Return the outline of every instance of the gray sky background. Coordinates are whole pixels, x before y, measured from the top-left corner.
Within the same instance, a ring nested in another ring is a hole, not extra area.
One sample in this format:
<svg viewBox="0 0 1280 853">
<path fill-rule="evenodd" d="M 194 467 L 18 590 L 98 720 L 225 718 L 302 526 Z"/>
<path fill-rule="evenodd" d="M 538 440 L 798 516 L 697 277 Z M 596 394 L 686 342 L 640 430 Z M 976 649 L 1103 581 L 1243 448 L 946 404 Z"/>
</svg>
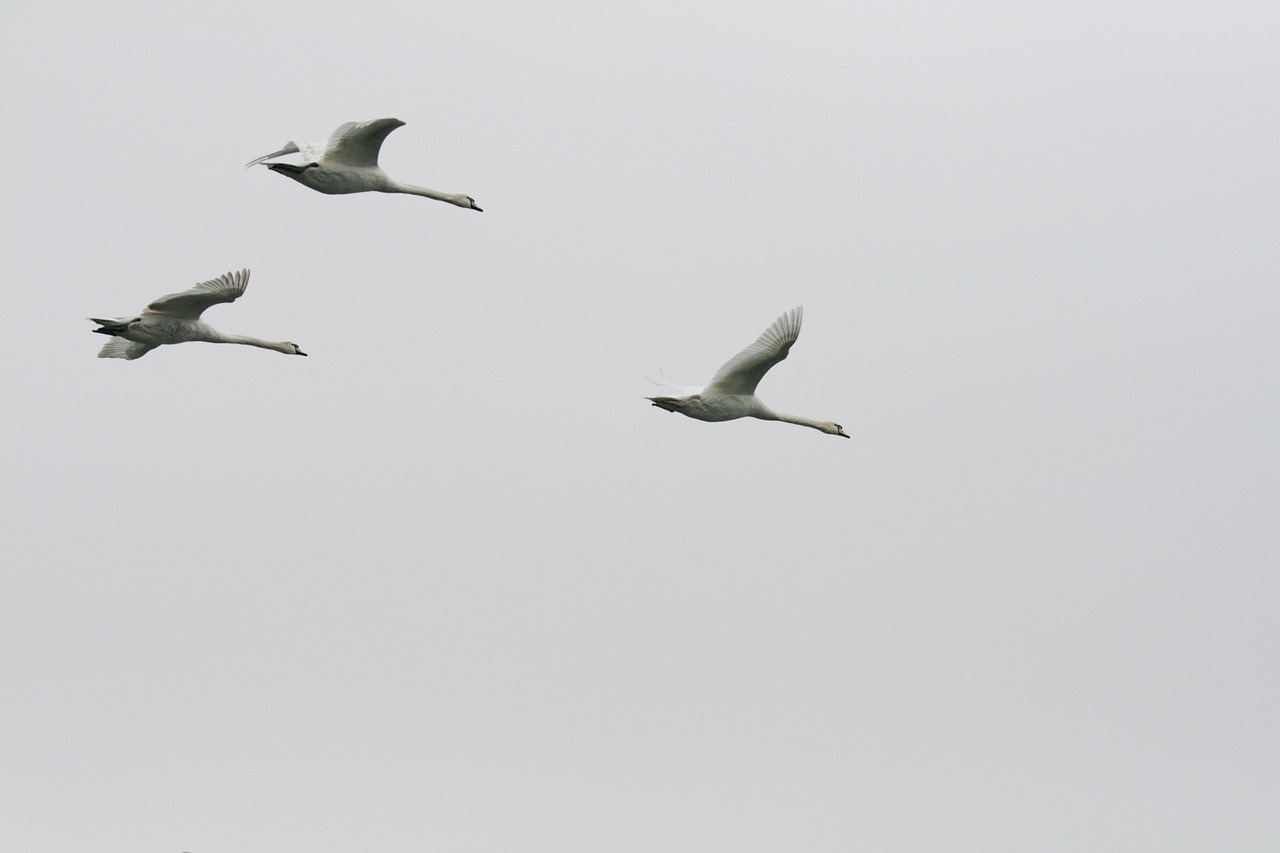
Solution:
<svg viewBox="0 0 1280 853">
<path fill-rule="evenodd" d="M 63 853 L 262 853 L 370 850 L 870 850 L 885 851 L 1276 850 L 1280 775 L 1278 645 L 1280 270 L 1280 7 L 1273 3 L 366 4 L 63 4 L 7 3 L 1 47 L 5 110 L 3 427 L 0 818 L 8 849 Z M 800 342 L 759 389 L 774 408 L 843 423 L 853 441 L 758 420 L 706 425 L 648 407 L 647 371 L 695 385 L 796 304 L 807 308 Z M 246 297 L 205 315 L 219 329 L 299 342 L 310 358 L 199 344 L 163 348 L 134 363 L 100 360 L 87 315 L 134 313 L 154 298 L 247 265 L 254 272 Z M 386 140 L 381 163 L 400 180 L 476 197 L 483 215 L 410 196 L 327 197 L 244 163 L 293 139 L 322 139 L 341 122 L 389 116 L 408 122 Z"/>
</svg>

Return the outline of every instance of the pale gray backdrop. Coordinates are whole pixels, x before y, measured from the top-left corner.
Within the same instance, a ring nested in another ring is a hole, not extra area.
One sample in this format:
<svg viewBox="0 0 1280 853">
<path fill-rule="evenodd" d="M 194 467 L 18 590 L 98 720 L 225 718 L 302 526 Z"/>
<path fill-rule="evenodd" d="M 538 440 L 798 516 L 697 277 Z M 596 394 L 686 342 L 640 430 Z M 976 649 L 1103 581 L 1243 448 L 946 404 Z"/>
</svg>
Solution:
<svg viewBox="0 0 1280 853">
<path fill-rule="evenodd" d="M 1280 5 L 1261 3 L 364 3 L 68 4 L 11 1 L 4 11 L 3 392 L 0 820 L 7 850 L 55 853 L 247 853 L 383 851 L 889 851 L 1274 850 L 1278 848 L 1277 521 Z M 853 440 L 756 420 L 706 425 L 647 407 L 646 371 L 698 384 L 788 308 L 805 304 L 804 334 L 760 390 L 775 408 L 843 423 Z M 158 296 L 246 265 L 254 272 L 246 297 L 207 314 L 223 330 L 298 341 L 310 358 L 200 343 L 161 349 L 136 362 L 102 361 L 85 315 L 133 313 Z M 401 180 L 475 196 L 484 214 L 407 196 L 326 197 L 245 162 L 294 138 L 323 138 L 341 122 L 389 116 L 408 122 L 385 142 L 382 165 Z"/>
</svg>

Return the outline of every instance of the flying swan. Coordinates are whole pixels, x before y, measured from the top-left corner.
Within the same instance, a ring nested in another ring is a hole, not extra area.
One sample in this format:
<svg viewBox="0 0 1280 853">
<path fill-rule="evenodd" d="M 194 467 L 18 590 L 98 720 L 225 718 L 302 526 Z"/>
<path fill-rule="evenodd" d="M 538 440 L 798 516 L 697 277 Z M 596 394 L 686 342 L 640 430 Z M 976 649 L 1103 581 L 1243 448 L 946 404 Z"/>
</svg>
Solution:
<svg viewBox="0 0 1280 853">
<path fill-rule="evenodd" d="M 482 212 L 472 197 L 458 193 L 448 193 L 401 183 L 389 177 L 377 164 L 381 146 L 388 134 L 406 123 L 394 118 L 383 118 L 360 123 L 348 122 L 337 128 L 323 146 L 318 142 L 288 142 L 280 150 L 251 161 L 246 168 L 286 155 L 300 153 L 304 159 L 303 164 L 282 163 L 265 163 L 268 169 L 287 176 L 308 187 L 326 194 L 345 194 L 363 192 L 403 193 L 422 196 Z"/>
<path fill-rule="evenodd" d="M 201 314 L 212 305 L 232 302 L 245 292 L 250 274 L 248 268 L 237 272 L 230 272 L 215 279 L 198 284 L 188 290 L 164 296 L 154 301 L 137 316 L 108 319 L 88 318 L 99 325 L 93 332 L 112 336 L 98 354 L 99 358 L 138 359 L 157 346 L 194 341 L 251 345 L 292 355 L 306 356 L 295 343 L 269 341 L 247 336 L 223 334 L 199 319 Z"/>
<path fill-rule="evenodd" d="M 753 343 L 722 366 L 704 389 L 670 385 L 659 378 L 649 377 L 655 384 L 666 385 L 681 391 L 683 396 L 648 397 L 654 406 L 700 420 L 716 422 L 748 417 L 778 421 L 810 427 L 828 434 L 850 437 L 839 424 L 775 412 L 765 405 L 755 394 L 756 387 L 769 369 L 787 357 L 800 332 L 803 310 L 802 305 L 781 316 Z"/>
</svg>

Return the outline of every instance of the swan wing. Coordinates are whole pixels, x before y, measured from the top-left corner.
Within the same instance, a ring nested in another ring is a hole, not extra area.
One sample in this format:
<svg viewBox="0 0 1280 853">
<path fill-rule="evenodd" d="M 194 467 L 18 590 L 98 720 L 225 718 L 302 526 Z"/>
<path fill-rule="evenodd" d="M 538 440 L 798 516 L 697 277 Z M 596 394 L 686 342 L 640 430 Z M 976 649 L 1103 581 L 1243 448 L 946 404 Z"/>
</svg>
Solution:
<svg viewBox="0 0 1280 853">
<path fill-rule="evenodd" d="M 278 157 L 293 154 L 300 154 L 305 163 L 318 162 L 324 154 L 325 148 L 323 143 L 305 140 L 300 142 L 291 141 L 279 150 L 255 159 L 246 164 L 245 169 Z"/>
<path fill-rule="evenodd" d="M 169 316 L 187 320 L 197 320 L 206 309 L 215 304 L 232 302 L 244 293 L 248 282 L 250 273 L 248 268 L 237 272 L 229 272 L 215 279 L 197 284 L 188 290 L 164 296 L 152 302 L 147 308 L 147 312 Z"/>
<path fill-rule="evenodd" d="M 705 390 L 708 394 L 752 395 L 760 381 L 770 368 L 787 357 L 790 349 L 797 339 L 801 328 L 803 310 L 802 305 L 782 315 L 753 343 L 721 367 L 714 376 Z"/>
<path fill-rule="evenodd" d="M 98 358 L 121 358 L 131 360 L 139 358 L 156 347 L 154 345 L 132 341 L 116 336 L 109 339 L 99 352 Z"/>
<path fill-rule="evenodd" d="M 661 370 L 654 374 L 648 374 L 644 377 L 653 384 L 672 389 L 679 392 L 684 396 L 689 396 L 699 394 L 704 390 L 701 386 L 684 386 L 671 383 L 666 380 Z"/>
<path fill-rule="evenodd" d="M 380 147 L 388 134 L 406 123 L 394 118 L 383 118 L 360 123 L 350 122 L 343 124 L 330 136 L 322 160 L 359 168 L 368 168 L 377 167 Z"/>
<path fill-rule="evenodd" d="M 251 161 L 245 165 L 245 169 L 253 166 L 278 157 L 290 154 L 299 153 L 300 149 L 297 143 L 291 141 L 279 150 L 270 154 L 262 156 Z"/>
</svg>

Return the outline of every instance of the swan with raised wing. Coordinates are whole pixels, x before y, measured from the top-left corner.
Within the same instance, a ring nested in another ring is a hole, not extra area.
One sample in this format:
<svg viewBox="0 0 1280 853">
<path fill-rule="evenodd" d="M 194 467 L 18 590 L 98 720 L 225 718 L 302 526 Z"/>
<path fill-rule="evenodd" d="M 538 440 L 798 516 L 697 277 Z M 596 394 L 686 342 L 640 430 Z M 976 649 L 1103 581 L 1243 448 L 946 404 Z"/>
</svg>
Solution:
<svg viewBox="0 0 1280 853">
<path fill-rule="evenodd" d="M 449 193 L 402 183 L 388 176 L 377 164 L 380 148 L 387 135 L 406 123 L 394 118 L 384 118 L 363 122 L 348 122 L 337 128 L 325 143 L 289 141 L 280 150 L 248 162 L 246 169 L 263 162 L 270 169 L 317 191 L 328 194 L 345 194 L 363 192 L 401 193 L 422 196 L 482 212 L 472 197 L 459 193 Z M 302 154 L 303 163 L 265 162 L 289 154 Z"/>
<path fill-rule="evenodd" d="M 671 385 L 660 378 L 648 377 L 656 384 L 665 385 L 681 392 L 681 396 L 646 397 L 655 406 L 699 420 L 716 422 L 751 417 L 806 426 L 828 434 L 850 437 L 839 424 L 776 412 L 764 404 L 755 394 L 756 387 L 768 370 L 787 357 L 800 332 L 803 310 L 802 305 L 781 316 L 753 343 L 722 366 L 704 389 Z"/>
<path fill-rule="evenodd" d="M 291 355 L 307 356 L 295 343 L 269 341 L 247 336 L 220 333 L 199 318 L 212 305 L 232 302 L 245 292 L 250 274 L 248 268 L 237 272 L 230 272 L 215 279 L 198 284 L 188 290 L 159 297 L 137 316 L 106 319 L 88 318 L 99 325 L 93 332 L 112 336 L 98 354 L 99 358 L 138 359 L 157 346 L 194 341 L 251 345 Z"/>
</svg>

